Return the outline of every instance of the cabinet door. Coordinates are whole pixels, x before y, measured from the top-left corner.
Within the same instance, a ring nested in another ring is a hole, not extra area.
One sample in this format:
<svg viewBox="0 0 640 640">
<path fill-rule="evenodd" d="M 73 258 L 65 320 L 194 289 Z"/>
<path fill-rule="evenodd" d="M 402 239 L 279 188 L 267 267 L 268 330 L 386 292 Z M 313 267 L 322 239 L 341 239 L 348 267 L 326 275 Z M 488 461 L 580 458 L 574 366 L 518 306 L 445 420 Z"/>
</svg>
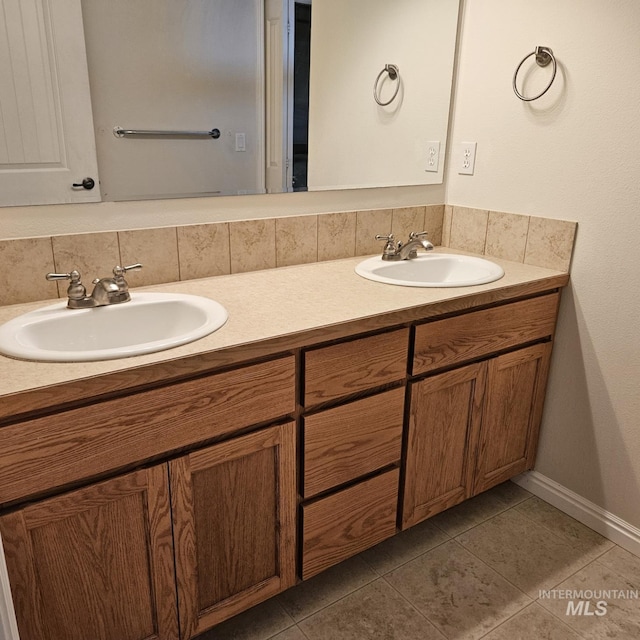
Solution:
<svg viewBox="0 0 640 640">
<path fill-rule="evenodd" d="M 411 400 L 409 420 L 402 519 L 402 529 L 407 528 L 470 497 L 473 483 L 473 469 L 483 393 L 486 364 L 474 364 L 411 384 Z"/>
<path fill-rule="evenodd" d="M 170 472 L 181 632 L 182 639 L 191 638 L 218 623 L 282 591 L 295 583 L 295 517 L 296 507 L 295 424 L 289 423 L 273 427 L 204 449 L 170 462 Z"/>
<path fill-rule="evenodd" d="M 39 502 L 0 518 L 0 527 L 21 640 L 173 640 L 178 638 L 171 522 L 166 464 L 99 483 L 58 497 Z"/>
<path fill-rule="evenodd" d="M 536 345 L 497 357 L 489 361 L 485 404 L 478 453 L 474 494 L 484 491 L 528 469 L 533 468 L 548 373 L 552 343 Z"/>
</svg>

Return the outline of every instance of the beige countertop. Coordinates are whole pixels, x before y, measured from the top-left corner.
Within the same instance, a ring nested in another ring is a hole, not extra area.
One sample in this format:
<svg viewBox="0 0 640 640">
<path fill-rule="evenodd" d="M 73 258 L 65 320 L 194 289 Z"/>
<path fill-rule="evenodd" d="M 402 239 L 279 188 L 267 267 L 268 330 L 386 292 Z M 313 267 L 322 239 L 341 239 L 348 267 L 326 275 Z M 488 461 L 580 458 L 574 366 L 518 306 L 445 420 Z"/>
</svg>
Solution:
<svg viewBox="0 0 640 640">
<path fill-rule="evenodd" d="M 86 397 L 93 397 L 166 379 L 174 379 L 195 373 L 273 354 L 300 346 L 337 338 L 359 331 L 365 331 L 531 294 L 566 285 L 568 274 L 554 270 L 491 258 L 505 269 L 504 277 L 492 283 L 470 287 L 450 288 L 422 288 L 395 286 L 369 281 L 355 274 L 354 268 L 364 257 L 345 259 L 145 287 L 144 290 L 196 294 L 217 300 L 229 311 L 229 319 L 221 329 L 192 343 L 152 354 L 99 362 L 69 363 L 52 363 L 23 361 L 0 356 L 0 418 Z M 0 324 L 24 313 L 55 302 L 51 300 L 32 303 L 0 307 Z M 440 247 L 438 252 L 463 253 Z"/>
</svg>

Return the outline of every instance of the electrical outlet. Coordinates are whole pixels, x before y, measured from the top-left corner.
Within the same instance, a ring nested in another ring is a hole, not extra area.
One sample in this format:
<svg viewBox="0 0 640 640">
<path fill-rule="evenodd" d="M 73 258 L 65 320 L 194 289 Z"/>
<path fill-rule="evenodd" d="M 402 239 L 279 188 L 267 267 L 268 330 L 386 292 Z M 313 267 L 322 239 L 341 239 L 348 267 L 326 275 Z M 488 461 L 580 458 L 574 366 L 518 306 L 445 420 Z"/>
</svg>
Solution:
<svg viewBox="0 0 640 640">
<path fill-rule="evenodd" d="M 472 175 L 474 174 L 475 160 L 476 156 L 477 142 L 462 142 L 457 144 L 457 168 L 459 174 Z"/>
<path fill-rule="evenodd" d="M 427 144 L 427 151 L 426 164 L 425 171 L 433 172 L 437 172 L 439 167 L 440 145 L 440 141 L 428 141 Z"/>
</svg>

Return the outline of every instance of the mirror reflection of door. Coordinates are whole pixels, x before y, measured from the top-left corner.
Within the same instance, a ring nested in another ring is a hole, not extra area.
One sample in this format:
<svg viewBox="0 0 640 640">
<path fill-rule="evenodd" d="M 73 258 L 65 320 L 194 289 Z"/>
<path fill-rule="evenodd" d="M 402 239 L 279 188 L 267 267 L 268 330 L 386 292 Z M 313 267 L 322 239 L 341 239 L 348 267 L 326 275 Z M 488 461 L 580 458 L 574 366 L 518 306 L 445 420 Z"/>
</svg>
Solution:
<svg viewBox="0 0 640 640">
<path fill-rule="evenodd" d="M 310 42 L 311 38 L 311 0 L 294 0 L 292 37 L 293 45 L 293 79 L 292 140 L 291 155 L 292 171 L 291 186 L 293 191 L 307 191 L 309 99 Z"/>
</svg>

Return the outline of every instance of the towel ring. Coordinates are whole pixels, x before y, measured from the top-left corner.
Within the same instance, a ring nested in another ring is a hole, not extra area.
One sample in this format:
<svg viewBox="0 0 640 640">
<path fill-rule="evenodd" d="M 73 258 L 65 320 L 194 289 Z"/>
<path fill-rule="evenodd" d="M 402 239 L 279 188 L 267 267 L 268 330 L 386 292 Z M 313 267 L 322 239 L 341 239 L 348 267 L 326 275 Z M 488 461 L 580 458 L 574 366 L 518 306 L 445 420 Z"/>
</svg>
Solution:
<svg viewBox="0 0 640 640">
<path fill-rule="evenodd" d="M 553 83 L 556 75 L 557 67 L 557 63 L 552 51 L 549 47 L 537 46 L 534 52 L 531 53 L 524 57 L 516 69 L 513 79 L 513 89 L 517 97 L 523 101 L 528 102 L 536 100 L 545 94 L 549 89 Z M 526 97 L 519 92 L 517 86 L 517 75 L 524 62 L 530 57 L 535 55 L 535 62 L 541 67 L 545 67 L 551 62 L 553 65 L 553 72 L 550 81 L 544 90 L 536 96 L 530 97 Z"/>
<path fill-rule="evenodd" d="M 399 68 L 393 64 L 387 64 L 378 75 L 374 83 L 373 92 L 374 98 L 377 104 L 381 106 L 387 106 L 395 99 L 399 92 L 400 84 Z M 397 82 L 395 90 L 393 94 L 389 100 L 383 103 L 379 97 L 378 86 L 381 78 L 386 71 L 391 81 L 395 80 Z"/>
</svg>

